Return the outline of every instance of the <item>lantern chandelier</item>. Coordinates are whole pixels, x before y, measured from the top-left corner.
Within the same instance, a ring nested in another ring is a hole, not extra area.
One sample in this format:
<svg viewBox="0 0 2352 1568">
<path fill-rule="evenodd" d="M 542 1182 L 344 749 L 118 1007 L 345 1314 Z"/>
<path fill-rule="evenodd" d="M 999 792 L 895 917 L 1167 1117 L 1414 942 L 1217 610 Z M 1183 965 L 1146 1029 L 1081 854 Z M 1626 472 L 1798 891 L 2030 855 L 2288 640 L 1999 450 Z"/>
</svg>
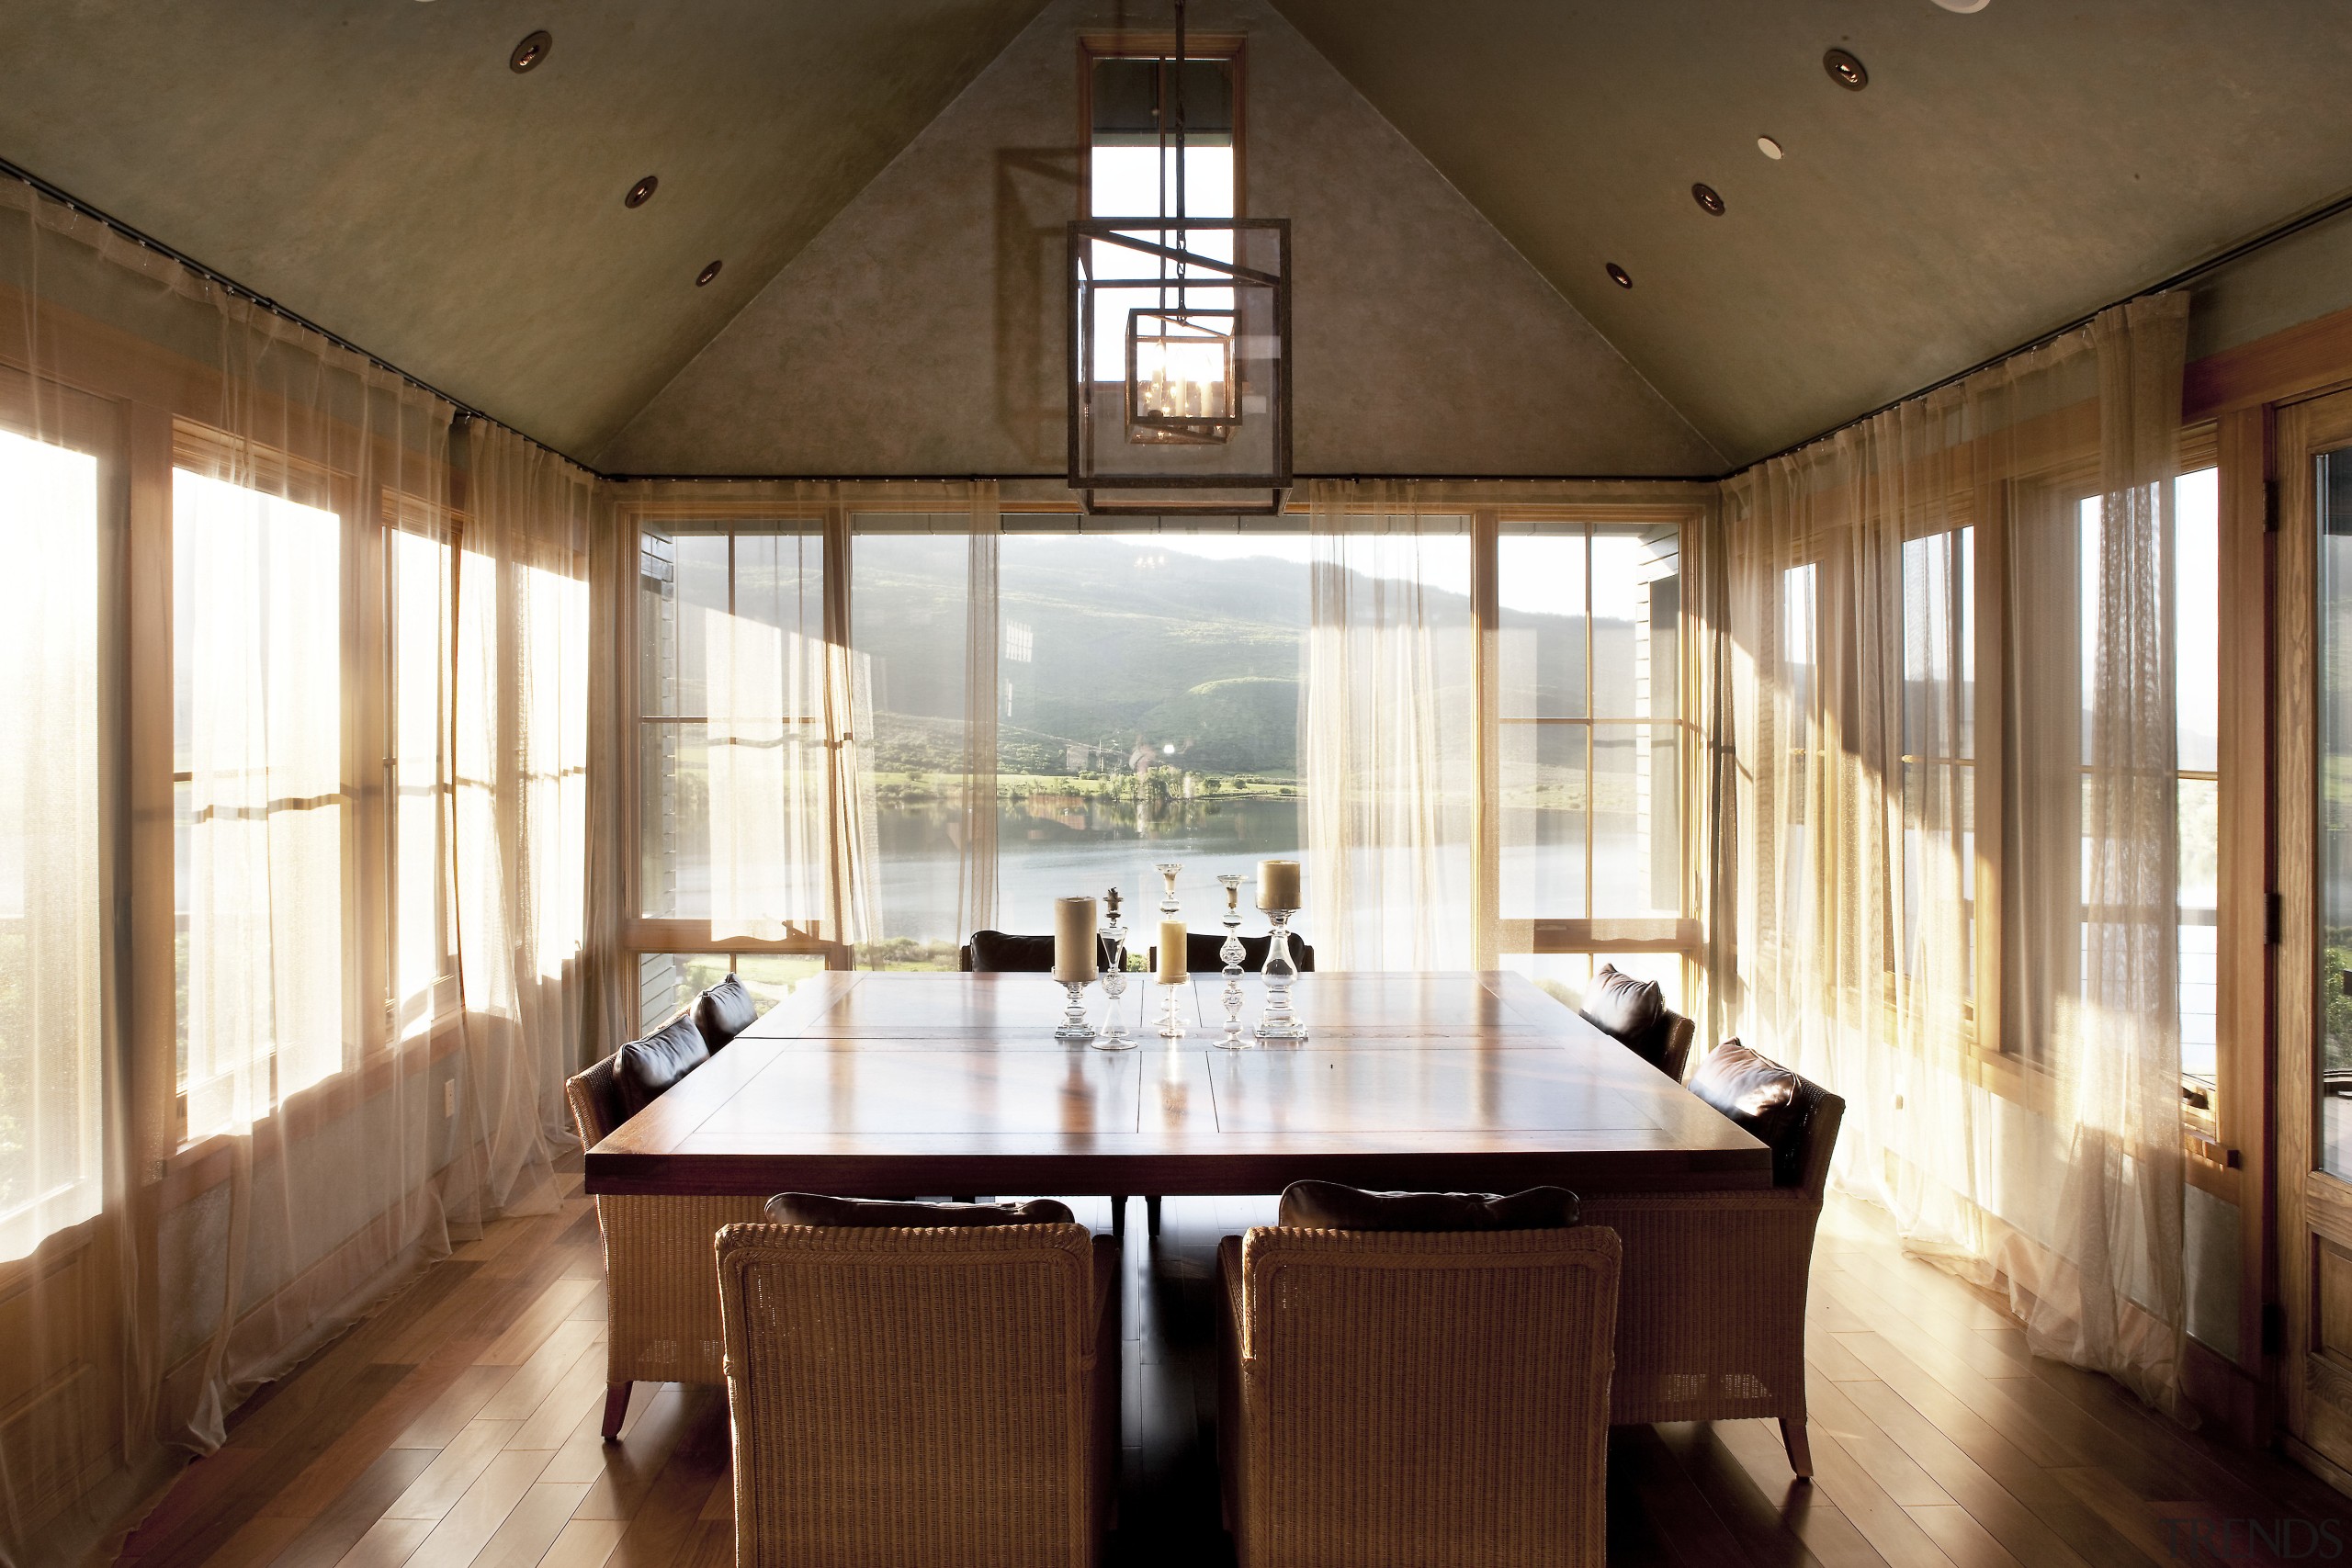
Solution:
<svg viewBox="0 0 2352 1568">
<path fill-rule="evenodd" d="M 1160 197 L 1157 213 L 1083 219 L 1069 225 L 1069 482 L 1092 513 L 1278 513 L 1292 480 L 1288 220 L 1191 216 L 1187 209 L 1186 0 L 1176 0 L 1173 57 L 1155 51 L 1155 93 L 1164 96 L 1164 112 L 1154 110 Z"/>
</svg>

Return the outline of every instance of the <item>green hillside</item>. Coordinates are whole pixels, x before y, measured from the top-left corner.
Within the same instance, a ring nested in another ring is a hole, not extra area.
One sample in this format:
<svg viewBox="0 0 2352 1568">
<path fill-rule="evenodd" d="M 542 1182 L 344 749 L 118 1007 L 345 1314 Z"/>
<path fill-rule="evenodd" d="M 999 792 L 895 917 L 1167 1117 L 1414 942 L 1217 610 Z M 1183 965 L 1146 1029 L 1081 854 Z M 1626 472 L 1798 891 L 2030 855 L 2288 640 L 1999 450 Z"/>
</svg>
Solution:
<svg viewBox="0 0 2352 1568">
<path fill-rule="evenodd" d="M 1219 560 L 1157 547 L 1148 538 L 1010 535 L 1003 541 L 1000 576 L 1000 771 L 1031 774 L 1131 772 L 1146 746 L 1162 764 L 1200 773 L 1294 773 L 1311 569 L 1273 556 Z M 964 687 L 967 543 L 958 536 L 862 536 L 854 560 L 855 641 L 872 657 L 879 761 L 885 772 L 945 771 L 960 767 Z M 1539 635 L 1546 656 L 1539 668 L 1532 653 L 1509 668 L 1546 693 L 1537 712 L 1568 712 L 1566 693 L 1583 689 L 1581 618 L 1514 615 L 1511 626 Z M 1633 629 L 1627 622 L 1599 622 L 1593 646 L 1604 682 L 1630 665 Z M 1433 638 L 1442 685 L 1467 684 L 1468 637 Z M 1432 625 L 1468 628 L 1469 606 L 1464 596 L 1428 589 L 1423 602 Z"/>
</svg>

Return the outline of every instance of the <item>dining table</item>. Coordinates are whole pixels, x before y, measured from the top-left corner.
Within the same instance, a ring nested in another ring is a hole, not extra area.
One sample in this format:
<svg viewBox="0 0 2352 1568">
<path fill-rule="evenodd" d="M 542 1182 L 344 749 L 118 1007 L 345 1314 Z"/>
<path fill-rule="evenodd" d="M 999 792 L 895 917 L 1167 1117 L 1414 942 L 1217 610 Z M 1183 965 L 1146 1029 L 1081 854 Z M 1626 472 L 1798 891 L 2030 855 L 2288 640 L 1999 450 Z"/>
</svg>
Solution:
<svg viewBox="0 0 2352 1568">
<path fill-rule="evenodd" d="M 1765 1188 L 1773 1181 L 1770 1151 L 1741 1128 L 1526 977 L 1511 971 L 1304 974 L 1290 989 L 1305 1040 L 1261 1043 L 1248 1034 L 1266 999 L 1258 976 L 1240 980 L 1242 1050 L 1227 1050 L 1227 978 L 1199 974 L 1177 985 L 1178 1038 L 1157 1033 L 1167 989 L 1137 975 L 1115 1007 L 1136 1047 L 1115 1052 L 1056 1039 L 1067 990 L 1042 975 L 830 971 L 811 977 L 584 1156 L 589 1194 L 764 1195 L 789 1190 L 874 1198 L 942 1194 L 1268 1194 L 1303 1178 L 1387 1190 L 1507 1191 L 1548 1183 L 1588 1193 Z M 1098 1029 L 1113 1008 L 1096 986 L 1086 993 Z"/>
</svg>

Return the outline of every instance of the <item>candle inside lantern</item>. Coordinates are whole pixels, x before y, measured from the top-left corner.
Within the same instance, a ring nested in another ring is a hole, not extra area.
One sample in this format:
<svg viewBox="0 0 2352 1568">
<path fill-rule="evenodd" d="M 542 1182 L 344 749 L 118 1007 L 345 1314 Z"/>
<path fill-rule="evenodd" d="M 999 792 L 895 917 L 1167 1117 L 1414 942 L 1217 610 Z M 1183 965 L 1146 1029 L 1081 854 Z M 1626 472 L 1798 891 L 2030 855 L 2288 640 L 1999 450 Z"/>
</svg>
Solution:
<svg viewBox="0 0 2352 1568">
<path fill-rule="evenodd" d="M 1181 984 L 1188 978 L 1186 944 L 1187 941 L 1186 928 L 1182 920 L 1161 920 L 1159 927 L 1157 981 L 1164 985 Z"/>
<path fill-rule="evenodd" d="M 1096 932 L 1096 899 L 1080 896 L 1058 898 L 1055 907 L 1054 979 L 1064 984 L 1082 984 L 1095 979 L 1098 964 Z"/>
<path fill-rule="evenodd" d="M 1286 860 L 1263 860 L 1258 865 L 1258 908 L 1262 910 L 1300 908 L 1300 869 L 1298 862 Z"/>
</svg>

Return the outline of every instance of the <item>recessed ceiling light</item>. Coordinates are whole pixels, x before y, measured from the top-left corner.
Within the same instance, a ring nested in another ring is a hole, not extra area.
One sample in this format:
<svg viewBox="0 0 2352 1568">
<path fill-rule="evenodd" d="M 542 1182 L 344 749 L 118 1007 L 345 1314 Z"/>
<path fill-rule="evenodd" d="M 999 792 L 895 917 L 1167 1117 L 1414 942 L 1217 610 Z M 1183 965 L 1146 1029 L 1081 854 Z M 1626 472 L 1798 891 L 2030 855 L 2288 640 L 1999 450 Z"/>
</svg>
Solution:
<svg viewBox="0 0 2352 1568">
<path fill-rule="evenodd" d="M 511 52 L 509 60 L 510 69 L 517 73 L 528 73 L 543 62 L 551 48 L 551 34 L 545 29 L 534 30 L 518 42 Z"/>
<path fill-rule="evenodd" d="M 1823 55 L 1823 66 L 1827 74 L 1841 86 L 1853 91 L 1860 91 L 1868 85 L 1869 79 L 1867 71 L 1857 56 L 1841 48 L 1831 48 Z"/>
<path fill-rule="evenodd" d="M 1720 216 L 1724 214 L 1726 208 L 1724 198 L 1711 186 L 1702 183 L 1694 183 L 1690 188 L 1692 197 L 1702 209 L 1712 215 Z"/>
<path fill-rule="evenodd" d="M 702 269 L 695 279 L 696 287 L 707 286 L 719 275 L 723 265 L 722 261 L 714 259 Z"/>
<path fill-rule="evenodd" d="M 1989 0 L 1934 0 L 1935 4 L 1947 11 L 1961 14 L 1972 14 L 1981 11 L 1989 4 Z"/>
<path fill-rule="evenodd" d="M 1781 145 L 1774 139 L 1767 134 L 1757 137 L 1757 147 L 1768 158 L 1776 161 L 1781 160 L 1784 154 Z"/>
<path fill-rule="evenodd" d="M 1611 262 L 1605 265 L 1607 275 L 1621 288 L 1631 289 L 1634 286 L 1630 274 L 1618 264 Z"/>
<path fill-rule="evenodd" d="M 658 175 L 647 175 L 632 186 L 625 197 L 625 207 L 631 209 L 639 208 L 651 198 L 658 187 Z"/>
</svg>

